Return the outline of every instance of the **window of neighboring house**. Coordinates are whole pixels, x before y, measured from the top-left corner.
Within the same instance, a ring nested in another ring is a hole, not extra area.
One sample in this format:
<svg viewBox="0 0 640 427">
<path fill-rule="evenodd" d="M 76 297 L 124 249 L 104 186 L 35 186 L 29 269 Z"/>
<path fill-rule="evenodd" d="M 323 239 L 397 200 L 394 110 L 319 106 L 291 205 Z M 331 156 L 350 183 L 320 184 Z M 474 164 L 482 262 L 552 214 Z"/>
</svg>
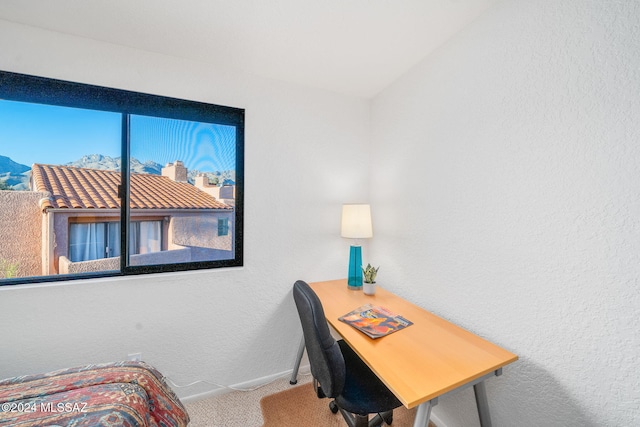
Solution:
<svg viewBox="0 0 640 427">
<path fill-rule="evenodd" d="M 96 223 L 71 223 L 69 234 L 69 259 L 73 262 L 87 261 L 120 256 L 120 222 L 98 222 Z M 162 221 L 133 221 L 130 226 L 130 251 L 132 255 L 158 252 L 162 251 Z"/>
<path fill-rule="evenodd" d="M 97 223 L 71 223 L 69 229 L 69 258 L 71 262 L 79 262 L 119 256 L 120 252 L 120 224 L 116 222 L 101 222 Z"/>
<path fill-rule="evenodd" d="M 229 223 L 228 218 L 220 218 L 222 219 L 218 219 L 218 236 L 224 236 L 228 235 L 229 231 Z"/>
<path fill-rule="evenodd" d="M 139 254 L 145 254 L 159 252 L 162 250 L 162 225 L 161 221 L 133 221 L 130 226 L 130 254 L 134 255 Z"/>
<path fill-rule="evenodd" d="M 244 110 L 235 108 L 0 71 L 0 285 L 81 278 L 237 266 L 243 263 Z"/>
</svg>

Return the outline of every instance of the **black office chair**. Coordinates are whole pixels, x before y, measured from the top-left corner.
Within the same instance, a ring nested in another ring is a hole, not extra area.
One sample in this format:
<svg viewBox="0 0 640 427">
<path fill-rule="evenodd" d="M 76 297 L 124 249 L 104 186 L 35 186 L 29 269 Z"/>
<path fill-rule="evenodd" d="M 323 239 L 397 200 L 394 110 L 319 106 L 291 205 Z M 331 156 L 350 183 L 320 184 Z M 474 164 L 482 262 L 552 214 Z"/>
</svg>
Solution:
<svg viewBox="0 0 640 427">
<path fill-rule="evenodd" d="M 337 341 L 331 336 L 320 300 L 308 284 L 303 281 L 296 281 L 293 288 L 293 295 L 301 322 L 315 388 L 319 398 L 327 397 L 335 399 L 329 405 L 333 414 L 339 410 L 350 427 L 378 427 L 384 422 L 391 425 L 393 417 L 393 409 L 402 405 L 393 394 L 344 341 Z M 369 414 L 378 414 L 370 421 L 368 420 Z"/>
</svg>

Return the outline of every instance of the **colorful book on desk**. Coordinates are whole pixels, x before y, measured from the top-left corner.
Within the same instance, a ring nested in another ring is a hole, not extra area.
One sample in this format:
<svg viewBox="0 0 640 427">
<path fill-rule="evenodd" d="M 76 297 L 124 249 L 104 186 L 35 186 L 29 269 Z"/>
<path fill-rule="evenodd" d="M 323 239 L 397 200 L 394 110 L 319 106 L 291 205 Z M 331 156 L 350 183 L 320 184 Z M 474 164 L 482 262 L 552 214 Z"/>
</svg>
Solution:
<svg viewBox="0 0 640 427">
<path fill-rule="evenodd" d="M 374 339 L 385 336 L 397 331 L 406 328 L 414 323 L 390 311 L 383 307 L 367 304 L 339 317 L 339 320 L 352 326 Z"/>
</svg>

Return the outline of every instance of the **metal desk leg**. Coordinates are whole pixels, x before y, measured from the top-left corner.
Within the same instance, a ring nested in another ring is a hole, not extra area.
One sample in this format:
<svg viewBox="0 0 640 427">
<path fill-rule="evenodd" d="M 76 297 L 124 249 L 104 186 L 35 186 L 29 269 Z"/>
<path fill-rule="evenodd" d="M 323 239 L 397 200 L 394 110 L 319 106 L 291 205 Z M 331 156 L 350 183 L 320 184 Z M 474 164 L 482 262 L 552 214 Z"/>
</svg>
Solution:
<svg viewBox="0 0 640 427">
<path fill-rule="evenodd" d="M 490 416 L 488 403 L 484 381 L 474 384 L 474 389 L 477 406 L 479 417 L 481 427 L 491 427 L 492 425 Z"/>
<path fill-rule="evenodd" d="M 414 422 L 413 427 L 428 427 L 430 415 L 433 406 L 437 405 L 437 398 L 428 401 L 423 403 L 418 406 Z"/>
<path fill-rule="evenodd" d="M 299 368 L 303 355 L 305 348 L 305 346 L 304 335 L 301 339 L 294 366 L 292 374 L 290 380 L 290 384 L 293 385 L 297 383 L 297 376 Z"/>
</svg>

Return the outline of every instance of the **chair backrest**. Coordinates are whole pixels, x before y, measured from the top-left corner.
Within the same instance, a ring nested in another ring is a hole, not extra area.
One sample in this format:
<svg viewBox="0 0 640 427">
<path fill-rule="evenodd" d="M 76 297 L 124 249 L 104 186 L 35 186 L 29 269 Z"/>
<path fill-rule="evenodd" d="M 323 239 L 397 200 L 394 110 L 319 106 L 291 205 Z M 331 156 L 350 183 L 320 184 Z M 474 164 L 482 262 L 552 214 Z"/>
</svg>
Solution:
<svg viewBox="0 0 640 427">
<path fill-rule="evenodd" d="M 301 322 L 312 375 L 320 384 L 325 395 L 331 398 L 338 396 L 343 391 L 345 380 L 345 363 L 339 345 L 331 335 L 328 327 L 320 300 L 308 284 L 303 281 L 296 281 L 293 288 L 293 296 Z"/>
</svg>

